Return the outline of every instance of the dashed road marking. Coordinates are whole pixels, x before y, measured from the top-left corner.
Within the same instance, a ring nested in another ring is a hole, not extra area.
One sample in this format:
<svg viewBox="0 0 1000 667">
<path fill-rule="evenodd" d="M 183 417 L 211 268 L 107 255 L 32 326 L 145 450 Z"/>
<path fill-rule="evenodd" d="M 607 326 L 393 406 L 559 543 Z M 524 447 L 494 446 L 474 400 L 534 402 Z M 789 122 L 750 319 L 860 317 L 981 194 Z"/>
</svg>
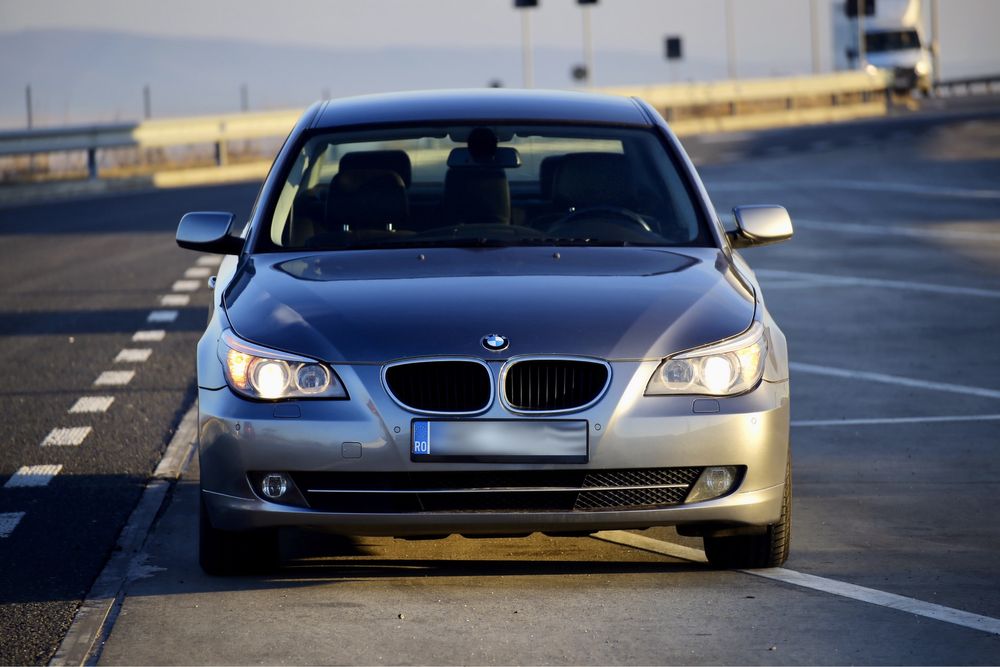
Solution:
<svg viewBox="0 0 1000 667">
<path fill-rule="evenodd" d="M 4 485 L 5 488 L 45 487 L 60 472 L 63 467 L 61 464 L 22 466 L 10 477 Z"/>
<path fill-rule="evenodd" d="M 184 273 L 184 277 L 193 279 L 196 278 L 208 278 L 212 273 L 212 269 L 208 267 L 197 266 L 186 269 Z"/>
<path fill-rule="evenodd" d="M 165 330 L 141 330 L 135 332 L 132 337 L 132 342 L 155 342 L 162 341 L 166 334 Z"/>
<path fill-rule="evenodd" d="M 202 256 L 197 259 L 196 264 L 200 266 L 207 266 L 211 267 L 220 265 L 223 259 L 221 256 L 213 255 L 205 255 L 207 256 Z"/>
<path fill-rule="evenodd" d="M 11 512 L 7 513 L 0 513 L 0 538 L 6 538 L 10 536 L 21 520 L 25 516 L 25 512 Z"/>
<path fill-rule="evenodd" d="M 168 307 L 181 307 L 189 305 L 190 301 L 190 296 L 186 294 L 168 294 L 160 297 L 160 305 Z"/>
<path fill-rule="evenodd" d="M 798 372 L 850 379 L 858 379 L 923 389 L 990 398 L 1000 399 L 1000 390 L 978 387 L 922 380 L 900 376 L 864 371 L 850 370 L 797 362 L 793 362 L 789 364 L 791 370 Z"/>
<path fill-rule="evenodd" d="M 797 279 L 812 279 L 828 285 L 853 286 L 864 286 L 962 296 L 973 296 L 987 298 L 1000 299 L 1000 290 L 944 285 L 927 283 L 847 276 L 767 269 L 760 269 L 755 273 L 762 278 Z"/>
<path fill-rule="evenodd" d="M 739 570 L 739 572 L 896 610 L 1000 636 L 1000 620 L 944 606 L 848 583 L 781 568 Z M 703 551 L 623 531 L 601 531 L 591 536 L 601 540 L 699 563 L 708 562 Z"/>
<path fill-rule="evenodd" d="M 880 418 L 874 418 L 811 420 L 797 420 L 790 423 L 791 427 L 828 427 L 897 424 L 932 423 L 966 422 L 985 421 L 995 421 L 1000 420 L 1000 414 L 980 415 L 936 416 L 916 417 Z"/>
<path fill-rule="evenodd" d="M 152 349 L 148 348 L 127 348 L 120 350 L 113 362 L 138 363 L 147 361 L 152 353 Z"/>
<path fill-rule="evenodd" d="M 171 289 L 175 292 L 192 292 L 198 290 L 203 283 L 198 280 L 179 280 L 174 282 Z"/>
<path fill-rule="evenodd" d="M 93 429 L 89 426 L 82 426 L 80 427 L 56 428 L 51 430 L 39 445 L 43 447 L 54 446 L 80 446 Z"/>
<path fill-rule="evenodd" d="M 179 314 L 177 310 L 155 310 L 150 312 L 147 318 L 147 322 L 172 322 L 176 320 Z"/>
<path fill-rule="evenodd" d="M 85 396 L 79 398 L 68 411 L 70 413 L 102 413 L 107 411 L 112 403 L 114 402 L 115 398 L 111 396 Z"/>
<path fill-rule="evenodd" d="M 105 371 L 101 373 L 95 381 L 93 385 L 100 386 L 121 386 L 126 385 L 135 377 L 135 371 L 131 370 L 125 371 Z"/>
</svg>

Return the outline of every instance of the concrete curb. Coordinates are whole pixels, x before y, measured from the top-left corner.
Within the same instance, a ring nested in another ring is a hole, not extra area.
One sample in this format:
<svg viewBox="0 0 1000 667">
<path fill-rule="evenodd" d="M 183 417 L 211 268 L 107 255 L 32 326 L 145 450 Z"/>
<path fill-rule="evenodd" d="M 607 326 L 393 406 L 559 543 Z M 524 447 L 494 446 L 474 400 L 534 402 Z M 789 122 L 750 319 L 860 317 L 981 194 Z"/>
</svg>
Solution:
<svg viewBox="0 0 1000 667">
<path fill-rule="evenodd" d="M 68 631 L 49 664 L 53 666 L 96 664 L 104 641 L 110 632 L 124 597 L 124 590 L 128 577 L 165 502 L 173 485 L 191 458 L 196 440 L 198 411 L 196 402 L 187 411 L 181 421 L 150 481 L 146 485 L 141 497 L 120 534 L 113 554 L 98 577 L 75 615 Z"/>
</svg>

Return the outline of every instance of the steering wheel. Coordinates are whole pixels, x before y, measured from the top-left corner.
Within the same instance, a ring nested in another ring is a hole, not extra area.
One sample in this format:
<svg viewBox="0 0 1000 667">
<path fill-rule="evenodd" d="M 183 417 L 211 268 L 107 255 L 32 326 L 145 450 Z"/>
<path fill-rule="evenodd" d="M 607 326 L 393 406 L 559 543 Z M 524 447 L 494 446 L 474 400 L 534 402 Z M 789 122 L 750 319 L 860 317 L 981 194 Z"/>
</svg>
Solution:
<svg viewBox="0 0 1000 667">
<path fill-rule="evenodd" d="M 653 232 L 647 222 L 638 214 L 626 208 L 611 206 L 592 206 L 577 209 L 569 213 L 551 225 L 548 231 L 553 231 L 566 225 L 588 219 L 597 219 L 615 224 L 625 223 L 637 226 L 646 232 Z"/>
</svg>

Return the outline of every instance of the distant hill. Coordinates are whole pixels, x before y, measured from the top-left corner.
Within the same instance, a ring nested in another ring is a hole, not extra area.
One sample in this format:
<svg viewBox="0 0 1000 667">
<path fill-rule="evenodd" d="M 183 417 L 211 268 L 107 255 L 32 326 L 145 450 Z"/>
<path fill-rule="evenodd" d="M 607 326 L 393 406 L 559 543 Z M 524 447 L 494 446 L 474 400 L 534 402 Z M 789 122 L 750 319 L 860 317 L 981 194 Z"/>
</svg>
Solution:
<svg viewBox="0 0 1000 667">
<path fill-rule="evenodd" d="M 138 119 L 142 114 L 142 87 L 150 84 L 154 117 L 239 111 L 241 83 L 248 84 L 250 109 L 302 107 L 328 93 L 335 97 L 361 93 L 424 88 L 481 87 L 495 79 L 513 87 L 521 84 L 520 49 L 485 48 L 475 49 L 392 47 L 355 50 L 264 44 L 225 37 L 215 40 L 165 37 L 83 30 L 33 30 L 0 34 L 0 127 L 22 127 L 25 121 L 24 86 L 31 83 L 37 126 Z M 607 85 L 669 81 L 670 71 L 659 54 L 599 52 L 597 62 L 598 84 Z M 535 53 L 535 77 L 538 87 L 571 88 L 570 68 L 581 60 L 578 51 L 538 48 Z M 707 68 L 688 62 L 684 70 L 690 77 Z"/>
</svg>

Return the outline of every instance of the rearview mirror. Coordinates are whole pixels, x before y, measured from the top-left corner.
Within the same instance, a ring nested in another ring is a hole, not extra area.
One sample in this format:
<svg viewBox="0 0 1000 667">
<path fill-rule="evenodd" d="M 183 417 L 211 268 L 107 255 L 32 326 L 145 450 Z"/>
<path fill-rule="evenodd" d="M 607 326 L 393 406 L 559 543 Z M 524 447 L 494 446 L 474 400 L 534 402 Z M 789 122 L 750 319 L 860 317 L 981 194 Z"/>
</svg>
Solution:
<svg viewBox="0 0 1000 667">
<path fill-rule="evenodd" d="M 220 254 L 239 254 L 245 241 L 241 238 L 231 235 L 231 228 L 235 216 L 231 213 L 225 212 L 189 212 L 182 217 L 176 233 L 176 242 L 180 247 L 204 252 Z"/>
<path fill-rule="evenodd" d="M 789 239 L 793 234 L 793 229 L 789 214 L 785 208 L 775 205 L 736 206 L 733 210 L 737 230 L 726 233 L 733 248 L 741 248 L 754 247 L 776 243 Z"/>
</svg>

